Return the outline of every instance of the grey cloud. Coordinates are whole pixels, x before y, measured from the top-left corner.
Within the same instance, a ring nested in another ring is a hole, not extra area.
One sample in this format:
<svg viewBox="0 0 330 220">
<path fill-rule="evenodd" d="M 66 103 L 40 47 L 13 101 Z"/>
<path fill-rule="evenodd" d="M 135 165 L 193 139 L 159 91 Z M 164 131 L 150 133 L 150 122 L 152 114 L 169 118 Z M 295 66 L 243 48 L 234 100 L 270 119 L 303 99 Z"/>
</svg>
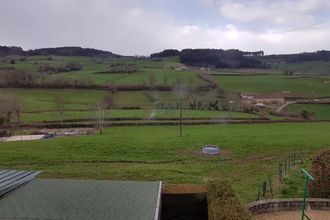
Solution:
<svg viewBox="0 0 330 220">
<path fill-rule="evenodd" d="M 312 51 L 319 49 L 330 49 L 327 39 L 330 37 L 330 30 L 328 22 L 320 22 L 315 15 L 317 10 L 326 10 L 326 1 L 316 0 L 319 4 L 314 4 L 306 0 L 299 0 L 300 6 L 290 14 L 286 9 L 274 10 L 283 7 L 290 8 L 289 4 L 282 0 L 265 7 L 265 1 L 255 1 L 249 5 L 248 12 L 241 7 L 248 5 L 243 1 L 233 1 L 203 0 L 203 5 L 211 8 L 218 7 L 219 11 L 226 3 L 229 8 L 221 13 L 220 11 L 219 20 L 224 20 L 223 17 L 227 18 L 227 24 L 220 23 L 216 26 L 185 24 L 170 16 L 168 12 L 160 8 L 152 8 L 149 4 L 151 0 L 33 0 L 26 1 L 14 0 L 0 0 L 0 45 L 17 45 L 22 46 L 26 49 L 33 48 L 74 45 L 108 50 L 116 53 L 132 55 L 137 54 L 147 54 L 167 48 L 199 48 L 203 47 L 220 48 L 239 48 L 245 50 L 258 50 L 263 49 L 268 53 Z M 251 26 L 251 22 L 256 22 L 257 26 L 263 22 L 263 26 L 257 29 Z M 231 3 L 237 3 L 233 8 L 229 7 Z M 202 7 L 204 11 L 208 7 Z"/>
</svg>

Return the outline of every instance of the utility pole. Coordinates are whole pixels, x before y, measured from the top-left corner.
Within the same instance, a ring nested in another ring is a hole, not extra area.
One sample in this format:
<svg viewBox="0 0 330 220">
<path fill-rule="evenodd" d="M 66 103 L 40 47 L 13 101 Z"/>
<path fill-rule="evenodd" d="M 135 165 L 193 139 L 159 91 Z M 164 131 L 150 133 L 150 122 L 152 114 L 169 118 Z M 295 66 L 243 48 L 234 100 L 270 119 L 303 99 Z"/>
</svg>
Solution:
<svg viewBox="0 0 330 220">
<path fill-rule="evenodd" d="M 182 121 L 182 96 L 180 99 L 180 137 L 182 137 L 182 124 L 183 126 Z"/>
<path fill-rule="evenodd" d="M 232 103 L 233 105 L 234 101 L 232 100 L 231 100 L 227 103 L 229 103 L 229 119 L 231 119 Z"/>
</svg>

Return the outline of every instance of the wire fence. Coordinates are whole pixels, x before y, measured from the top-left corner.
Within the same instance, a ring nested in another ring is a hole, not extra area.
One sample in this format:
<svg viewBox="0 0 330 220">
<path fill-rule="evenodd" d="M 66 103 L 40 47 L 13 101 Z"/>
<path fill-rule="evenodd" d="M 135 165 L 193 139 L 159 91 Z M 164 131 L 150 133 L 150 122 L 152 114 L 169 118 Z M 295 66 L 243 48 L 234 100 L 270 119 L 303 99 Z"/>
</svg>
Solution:
<svg viewBox="0 0 330 220">
<path fill-rule="evenodd" d="M 283 159 L 278 163 L 278 168 L 276 173 L 268 173 L 264 180 L 259 186 L 257 190 L 256 202 L 257 201 L 262 199 L 273 198 L 278 194 L 280 193 L 281 187 L 283 183 L 284 178 L 289 172 L 292 169 L 303 163 L 303 157 L 302 150 L 301 148 L 298 152 L 294 152 L 289 155 Z"/>
</svg>

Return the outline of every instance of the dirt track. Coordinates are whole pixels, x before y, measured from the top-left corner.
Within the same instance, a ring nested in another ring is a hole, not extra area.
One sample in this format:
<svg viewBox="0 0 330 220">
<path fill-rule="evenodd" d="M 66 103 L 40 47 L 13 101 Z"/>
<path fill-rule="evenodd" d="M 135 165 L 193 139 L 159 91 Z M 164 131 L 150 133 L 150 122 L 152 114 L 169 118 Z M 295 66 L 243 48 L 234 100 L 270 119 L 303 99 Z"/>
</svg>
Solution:
<svg viewBox="0 0 330 220">
<path fill-rule="evenodd" d="M 256 215 L 255 218 L 257 220 L 294 220 L 301 219 L 301 211 L 283 211 L 281 212 L 268 213 L 266 214 Z M 330 211 L 325 211 L 313 210 L 309 210 L 311 211 L 307 211 L 307 215 L 312 219 L 323 220 L 329 220 L 330 218 Z"/>
</svg>

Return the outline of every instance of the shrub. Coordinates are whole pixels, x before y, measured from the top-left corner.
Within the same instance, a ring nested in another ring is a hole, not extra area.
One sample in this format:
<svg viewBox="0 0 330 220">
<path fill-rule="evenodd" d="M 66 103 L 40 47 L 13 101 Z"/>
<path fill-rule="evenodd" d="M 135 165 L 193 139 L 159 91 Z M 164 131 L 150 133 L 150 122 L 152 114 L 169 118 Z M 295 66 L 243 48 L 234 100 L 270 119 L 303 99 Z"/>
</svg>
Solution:
<svg viewBox="0 0 330 220">
<path fill-rule="evenodd" d="M 82 70 L 84 66 L 78 63 L 67 63 L 69 64 L 61 65 L 55 65 L 47 64 L 39 66 L 39 70 L 37 71 L 42 72 L 56 73 L 63 72 L 68 72 Z"/>
<path fill-rule="evenodd" d="M 248 220 L 252 219 L 252 217 L 242 204 L 241 204 L 239 200 L 236 196 L 235 193 L 227 181 L 216 180 L 208 181 L 208 190 L 207 194 L 208 206 L 208 220 L 238 220 L 236 219 L 244 220 Z"/>
<path fill-rule="evenodd" d="M 315 180 L 310 182 L 309 186 L 310 196 L 316 198 L 330 198 L 330 150 L 328 149 L 323 151 L 319 154 L 319 155 L 315 157 L 312 163 L 312 170 L 311 172 Z"/>
<path fill-rule="evenodd" d="M 301 115 L 302 118 L 308 120 L 312 118 L 313 115 L 314 117 L 314 113 L 312 112 L 306 111 L 308 110 L 303 110 L 300 115 Z"/>
</svg>

